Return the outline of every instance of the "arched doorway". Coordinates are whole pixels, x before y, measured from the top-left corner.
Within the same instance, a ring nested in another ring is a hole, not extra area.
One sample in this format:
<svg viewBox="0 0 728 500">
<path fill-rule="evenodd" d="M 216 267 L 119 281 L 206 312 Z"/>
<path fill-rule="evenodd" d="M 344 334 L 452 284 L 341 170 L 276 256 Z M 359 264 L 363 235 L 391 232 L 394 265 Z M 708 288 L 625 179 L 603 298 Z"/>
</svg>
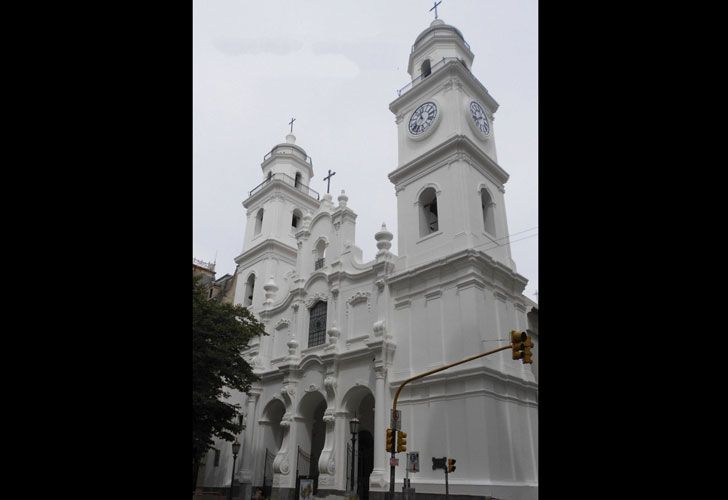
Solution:
<svg viewBox="0 0 728 500">
<path fill-rule="evenodd" d="M 357 494 L 359 499 L 364 500 L 368 500 L 369 496 L 369 478 L 373 469 L 374 449 L 374 442 L 372 433 L 366 430 L 358 432 L 358 466 L 357 477 L 361 479 L 357 482 Z"/>
<path fill-rule="evenodd" d="M 362 384 L 353 387 L 347 392 L 342 401 L 348 412 L 350 419 L 356 416 L 359 421 L 359 430 L 357 434 L 355 466 L 355 489 L 360 500 L 369 498 L 369 480 L 373 469 L 374 451 L 374 439 L 379 439 L 374 433 L 374 407 L 375 399 L 370 389 Z M 347 438 L 348 442 L 346 463 L 348 467 L 345 474 L 347 489 L 351 483 L 351 450 L 350 446 L 351 436 L 348 432 L 348 422 L 347 425 Z"/>
<path fill-rule="evenodd" d="M 260 428 L 263 434 L 263 448 L 260 452 L 257 463 L 262 463 L 262 476 L 256 476 L 252 486 L 262 488 L 266 497 L 270 497 L 272 491 L 273 473 L 273 462 L 282 445 L 283 435 L 283 429 L 281 426 L 281 421 L 285 411 L 285 407 L 282 401 L 278 399 L 274 399 L 264 407 L 262 418 L 259 420 Z M 246 499 L 252 494 L 252 487 L 251 491 L 245 490 Z M 252 463 L 256 463 L 255 458 Z"/>
<path fill-rule="evenodd" d="M 318 462 L 325 443 L 326 431 L 323 416 L 327 406 L 324 396 L 319 391 L 306 394 L 299 405 L 299 414 L 302 418 L 305 430 L 299 438 L 296 453 L 296 492 L 299 487 L 298 482 L 300 478 L 309 478 L 314 480 L 314 495 L 318 490 Z"/>
</svg>

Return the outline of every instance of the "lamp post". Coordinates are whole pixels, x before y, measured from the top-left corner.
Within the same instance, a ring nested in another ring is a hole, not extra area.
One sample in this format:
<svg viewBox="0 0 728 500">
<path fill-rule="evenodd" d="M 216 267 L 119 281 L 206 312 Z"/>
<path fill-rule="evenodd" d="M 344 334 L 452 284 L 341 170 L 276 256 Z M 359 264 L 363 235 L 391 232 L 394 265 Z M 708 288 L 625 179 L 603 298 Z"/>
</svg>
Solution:
<svg viewBox="0 0 728 500">
<path fill-rule="evenodd" d="M 351 477 L 351 483 L 350 481 L 352 496 L 353 498 L 355 495 L 354 485 L 355 483 L 354 479 L 355 469 L 355 450 L 356 436 L 358 431 L 359 421 L 356 416 L 350 421 L 350 429 L 352 436 L 352 442 Z"/>
<path fill-rule="evenodd" d="M 233 464 L 231 482 L 229 494 L 229 500 L 232 500 L 233 482 L 234 482 L 235 468 L 236 458 L 241 446 L 240 442 L 236 438 L 232 445 L 233 457 L 234 457 Z"/>
</svg>

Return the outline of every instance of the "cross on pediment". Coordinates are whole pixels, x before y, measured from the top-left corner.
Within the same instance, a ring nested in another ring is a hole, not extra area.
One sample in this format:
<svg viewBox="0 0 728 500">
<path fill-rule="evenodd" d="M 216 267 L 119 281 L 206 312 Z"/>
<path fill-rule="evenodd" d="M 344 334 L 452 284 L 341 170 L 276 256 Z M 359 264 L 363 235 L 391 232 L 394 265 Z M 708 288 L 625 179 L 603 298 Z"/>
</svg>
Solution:
<svg viewBox="0 0 728 500">
<path fill-rule="evenodd" d="M 332 176 L 336 174 L 336 172 L 332 172 L 329 168 L 328 173 L 329 174 L 328 176 L 323 178 L 323 180 L 327 181 L 327 194 L 329 193 L 330 187 L 330 180 Z"/>
</svg>

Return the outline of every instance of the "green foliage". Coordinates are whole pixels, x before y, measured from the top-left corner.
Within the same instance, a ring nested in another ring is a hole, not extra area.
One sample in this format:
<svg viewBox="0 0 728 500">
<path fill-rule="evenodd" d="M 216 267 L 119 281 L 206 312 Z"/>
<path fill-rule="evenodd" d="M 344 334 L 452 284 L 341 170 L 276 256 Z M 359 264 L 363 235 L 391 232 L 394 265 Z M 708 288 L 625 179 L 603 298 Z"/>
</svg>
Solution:
<svg viewBox="0 0 728 500">
<path fill-rule="evenodd" d="M 241 354 L 246 349 L 249 341 L 259 335 L 266 334 L 263 326 L 246 308 L 208 299 L 207 290 L 197 277 L 193 277 L 193 405 L 193 440 L 192 445 L 193 461 L 197 460 L 214 445 L 213 436 L 232 442 L 236 434 L 241 430 L 236 418 L 239 413 L 239 405 L 225 402 L 230 396 L 229 389 L 248 393 L 252 382 L 259 380 Z"/>
</svg>

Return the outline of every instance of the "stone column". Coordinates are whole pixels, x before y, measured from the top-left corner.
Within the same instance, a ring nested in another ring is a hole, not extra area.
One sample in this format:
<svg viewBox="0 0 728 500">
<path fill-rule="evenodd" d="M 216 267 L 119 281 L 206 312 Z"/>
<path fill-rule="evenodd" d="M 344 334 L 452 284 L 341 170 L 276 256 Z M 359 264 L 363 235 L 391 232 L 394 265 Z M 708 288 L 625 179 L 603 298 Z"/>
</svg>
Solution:
<svg viewBox="0 0 728 500">
<path fill-rule="evenodd" d="M 375 393 L 374 451 L 374 467 L 370 477 L 370 489 L 383 489 L 388 482 L 388 475 L 389 471 L 387 467 L 385 446 L 386 424 L 387 413 L 385 406 L 385 380 L 386 370 L 382 362 L 375 364 L 375 374 L 376 378 Z"/>
<path fill-rule="evenodd" d="M 252 477 L 252 463 L 254 448 L 253 444 L 254 426 L 257 427 L 257 419 L 255 418 L 256 404 L 262 391 L 260 388 L 251 388 L 250 393 L 247 399 L 246 418 L 246 427 L 244 434 L 241 462 L 241 468 L 239 473 L 236 473 L 237 479 L 242 483 L 251 483 Z"/>
</svg>

